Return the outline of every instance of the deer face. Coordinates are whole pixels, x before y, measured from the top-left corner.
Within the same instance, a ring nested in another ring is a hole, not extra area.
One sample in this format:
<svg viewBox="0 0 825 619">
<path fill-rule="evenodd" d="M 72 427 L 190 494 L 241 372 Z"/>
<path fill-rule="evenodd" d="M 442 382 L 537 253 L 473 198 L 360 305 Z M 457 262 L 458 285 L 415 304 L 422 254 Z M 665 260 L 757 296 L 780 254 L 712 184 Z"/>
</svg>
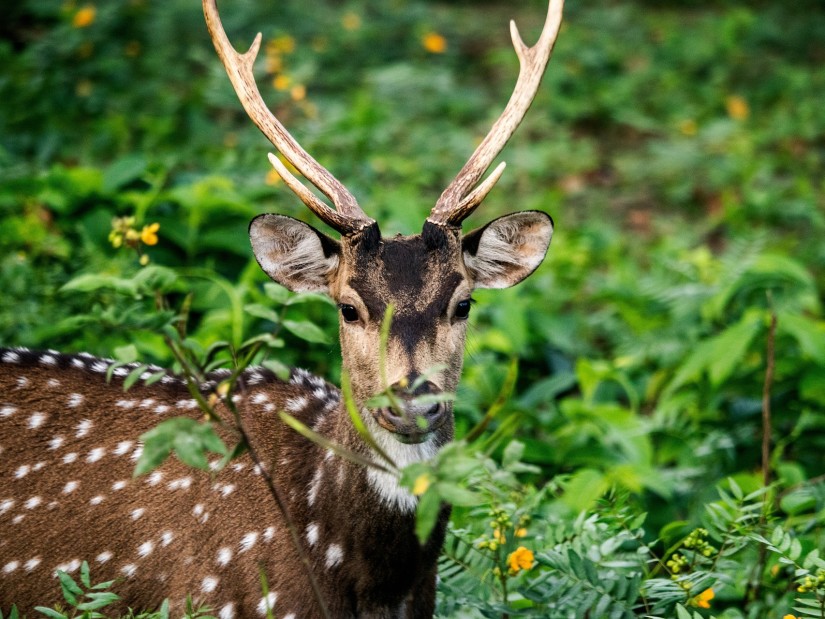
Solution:
<svg viewBox="0 0 825 619">
<path fill-rule="evenodd" d="M 356 402 L 361 406 L 373 396 L 391 391 L 395 405 L 370 409 L 375 426 L 403 443 L 419 443 L 435 435 L 438 445 L 452 438 L 452 409 L 449 402 L 435 402 L 419 396 L 455 393 L 461 370 L 472 291 L 476 288 L 505 288 L 521 281 L 541 263 L 552 236 L 552 220 L 541 212 L 525 212 L 502 217 L 463 237 L 459 228 L 426 222 L 420 235 L 382 239 L 376 224 L 336 241 L 302 222 L 284 216 L 264 215 L 254 219 L 249 231 L 258 264 L 275 280 L 293 291 L 314 291 L 329 294 L 340 306 L 340 333 L 344 367 L 351 379 Z M 385 352 L 381 350 L 381 328 L 389 307 L 394 308 Z"/>
</svg>

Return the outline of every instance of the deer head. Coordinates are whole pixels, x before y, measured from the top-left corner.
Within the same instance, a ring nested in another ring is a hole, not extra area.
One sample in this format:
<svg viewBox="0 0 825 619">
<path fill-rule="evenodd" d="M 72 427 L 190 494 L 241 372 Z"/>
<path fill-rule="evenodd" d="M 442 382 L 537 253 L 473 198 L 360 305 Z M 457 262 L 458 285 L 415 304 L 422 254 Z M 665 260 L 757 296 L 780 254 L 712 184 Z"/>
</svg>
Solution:
<svg viewBox="0 0 825 619">
<path fill-rule="evenodd" d="M 383 238 L 377 223 L 365 214 L 352 194 L 301 147 L 266 106 L 254 80 L 252 69 L 262 39 L 259 33 L 247 53 L 238 54 L 231 45 L 220 22 L 215 0 L 203 0 L 207 24 L 213 41 L 238 96 L 248 115 L 286 160 L 334 204 L 331 208 L 294 176 L 275 154 L 268 158 L 288 187 L 322 220 L 342 236 L 338 240 L 298 220 L 279 215 L 263 214 L 252 221 L 249 232 L 255 256 L 263 270 L 274 280 L 292 290 L 321 292 L 333 297 L 340 309 L 340 336 L 345 370 L 351 378 L 354 396 L 359 405 L 387 388 L 396 394 L 401 406 L 373 409 L 368 417 L 373 428 L 406 443 L 434 442 L 437 446 L 452 438 L 452 412 L 449 403 L 416 404 L 415 395 L 455 392 L 461 371 L 467 323 L 474 288 L 508 288 L 531 274 L 542 261 L 552 237 L 553 225 L 550 216 L 538 211 L 520 212 L 502 217 L 464 235 L 460 224 L 479 205 L 505 170 L 502 161 L 484 181 L 480 180 L 522 120 L 535 95 L 551 53 L 560 24 L 562 0 L 552 0 L 540 39 L 534 47 L 525 46 L 513 22 L 510 31 L 521 65 L 516 87 L 503 113 L 453 181 L 441 195 L 418 235 Z M 386 371 L 381 371 L 380 331 L 389 306 L 394 309 L 386 355 Z"/>
</svg>

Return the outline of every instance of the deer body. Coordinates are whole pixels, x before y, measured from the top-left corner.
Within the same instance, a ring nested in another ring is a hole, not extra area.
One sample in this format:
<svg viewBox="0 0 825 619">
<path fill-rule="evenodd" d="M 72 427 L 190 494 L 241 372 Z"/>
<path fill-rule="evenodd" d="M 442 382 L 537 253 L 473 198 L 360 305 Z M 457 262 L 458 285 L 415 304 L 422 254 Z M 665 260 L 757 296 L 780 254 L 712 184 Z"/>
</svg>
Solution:
<svg viewBox="0 0 825 619">
<path fill-rule="evenodd" d="M 244 434 L 251 450 L 222 470 L 196 471 L 171 459 L 147 476 L 132 478 L 142 447 L 138 437 L 170 416 L 203 416 L 183 381 L 169 374 L 150 386 L 139 381 L 124 393 L 122 381 L 130 368 L 115 368 L 111 383 L 105 379 L 111 362 L 89 356 L 2 348 L 0 358 L 0 609 L 16 602 L 23 610 L 60 601 L 56 571 L 75 572 L 88 560 L 95 581 L 117 579 L 123 608 L 152 609 L 168 598 L 179 614 L 188 595 L 223 619 L 265 616 L 270 610 L 277 619 L 316 618 L 413 619 L 433 616 L 437 559 L 450 509 L 444 505 L 429 540 L 420 545 L 414 530 L 416 498 L 398 484 L 397 472 L 358 465 L 299 435 L 280 420 L 285 411 L 332 443 L 377 464 L 382 459 L 354 428 L 338 390 L 319 378 L 297 369 L 285 383 L 264 369 L 247 369 L 226 401 L 216 387 L 229 372 L 210 374 L 198 389 L 217 402 L 215 414 L 234 423 L 226 426 L 224 437 L 231 446 L 234 432 Z M 351 380 L 353 400 L 376 444 L 398 468 L 433 457 L 453 436 L 452 403 L 437 396 L 426 403 L 417 396 L 454 393 L 459 381 L 473 289 L 511 287 L 532 273 L 543 260 L 553 232 L 551 217 L 535 210 L 506 215 L 464 235 L 460 223 L 476 208 L 502 174 L 503 163 L 484 181 L 481 177 L 517 127 L 537 89 L 560 24 L 562 1 L 552 0 L 543 32 L 536 46 L 527 48 L 512 25 L 513 41 L 522 66 L 514 93 L 498 121 L 439 199 L 418 235 L 385 237 L 345 188 L 300 147 L 264 104 L 251 73 L 261 35 L 243 56 L 232 48 L 221 25 L 214 0 L 203 0 L 207 27 L 245 110 L 287 161 L 334 203 L 334 210 L 303 185 L 276 156 L 269 158 L 286 183 L 315 214 L 342 235 L 337 240 L 296 219 L 267 213 L 252 220 L 249 232 L 255 258 L 270 277 L 292 290 L 326 293 L 338 303 L 343 367 Z M 375 394 L 392 392 L 394 405 L 370 409 L 366 404 Z M 386 350 L 382 350 L 381 328 L 389 309 L 393 310 Z M 266 575 L 269 593 L 263 594 L 260 575 Z M 226 410 L 234 402 L 237 419 Z"/>
<path fill-rule="evenodd" d="M 16 601 L 24 610 L 61 601 L 55 570 L 76 574 L 82 560 L 88 560 L 95 581 L 122 578 L 116 589 L 128 607 L 154 609 L 169 595 L 174 609 L 180 612 L 189 593 L 197 604 L 208 604 L 220 618 L 265 616 L 267 603 L 277 617 L 319 617 L 303 568 L 259 472 L 247 453 L 219 472 L 196 471 L 172 459 L 149 475 L 133 479 L 132 472 L 141 447 L 136 437 L 170 416 L 201 414 L 183 383 L 176 378 L 148 387 L 137 385 L 124 393 L 119 377 L 107 385 L 104 374 L 110 362 L 90 357 L 7 350 L 2 351 L 0 426 L 2 433 L 0 517 L 0 603 L 5 607 Z M 308 372 L 296 371 L 286 383 L 264 369 L 250 369 L 240 379 L 237 404 L 252 443 L 286 495 L 289 510 L 311 560 L 332 617 L 415 617 L 432 615 L 435 561 L 442 541 L 446 509 L 437 530 L 422 549 L 411 528 L 414 511 L 402 507 L 407 497 L 400 488 L 398 501 L 369 481 L 366 469 L 335 457 L 281 423 L 276 411 L 286 411 L 331 440 L 366 453 L 341 406 L 339 391 Z M 271 593 L 268 602 L 261 593 L 259 571 L 266 573 Z M 419 446 L 398 445 L 412 452 Z"/>
</svg>

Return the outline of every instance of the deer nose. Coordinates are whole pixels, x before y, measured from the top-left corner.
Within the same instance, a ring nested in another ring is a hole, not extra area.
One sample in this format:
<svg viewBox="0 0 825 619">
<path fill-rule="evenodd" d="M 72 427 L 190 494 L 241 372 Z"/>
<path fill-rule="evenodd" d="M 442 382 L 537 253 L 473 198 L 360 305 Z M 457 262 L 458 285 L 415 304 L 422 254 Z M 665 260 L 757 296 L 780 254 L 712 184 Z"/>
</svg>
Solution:
<svg viewBox="0 0 825 619">
<path fill-rule="evenodd" d="M 442 394 L 442 390 L 430 381 L 417 382 L 417 376 L 410 376 L 394 384 L 390 389 L 394 396 L 394 405 L 374 410 L 375 420 L 385 429 L 393 433 L 401 442 L 410 443 L 422 442 L 442 425 L 447 417 L 447 408 L 443 402 L 435 402 L 425 396 Z"/>
</svg>

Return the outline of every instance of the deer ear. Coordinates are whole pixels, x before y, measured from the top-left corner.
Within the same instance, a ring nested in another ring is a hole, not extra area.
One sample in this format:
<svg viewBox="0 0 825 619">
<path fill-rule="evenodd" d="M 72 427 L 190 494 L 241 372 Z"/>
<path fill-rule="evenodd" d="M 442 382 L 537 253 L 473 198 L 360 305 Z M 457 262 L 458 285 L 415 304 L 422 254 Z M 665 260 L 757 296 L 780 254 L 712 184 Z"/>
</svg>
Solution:
<svg viewBox="0 0 825 619">
<path fill-rule="evenodd" d="M 254 254 L 261 268 L 275 281 L 295 292 L 315 292 L 328 293 L 330 281 L 338 266 L 340 250 L 340 246 L 338 242 L 305 223 L 290 217 L 272 214 L 265 214 L 254 218 L 249 227 L 249 234 Z"/>
<path fill-rule="evenodd" d="M 494 220 L 483 227 L 469 233 L 462 238 L 462 245 L 464 262 L 474 281 L 474 288 L 505 288 L 515 285 L 531 274 L 543 260 L 550 243 L 553 231 L 553 221 L 547 214 L 537 211 L 525 211 L 504 216 Z"/>
</svg>

